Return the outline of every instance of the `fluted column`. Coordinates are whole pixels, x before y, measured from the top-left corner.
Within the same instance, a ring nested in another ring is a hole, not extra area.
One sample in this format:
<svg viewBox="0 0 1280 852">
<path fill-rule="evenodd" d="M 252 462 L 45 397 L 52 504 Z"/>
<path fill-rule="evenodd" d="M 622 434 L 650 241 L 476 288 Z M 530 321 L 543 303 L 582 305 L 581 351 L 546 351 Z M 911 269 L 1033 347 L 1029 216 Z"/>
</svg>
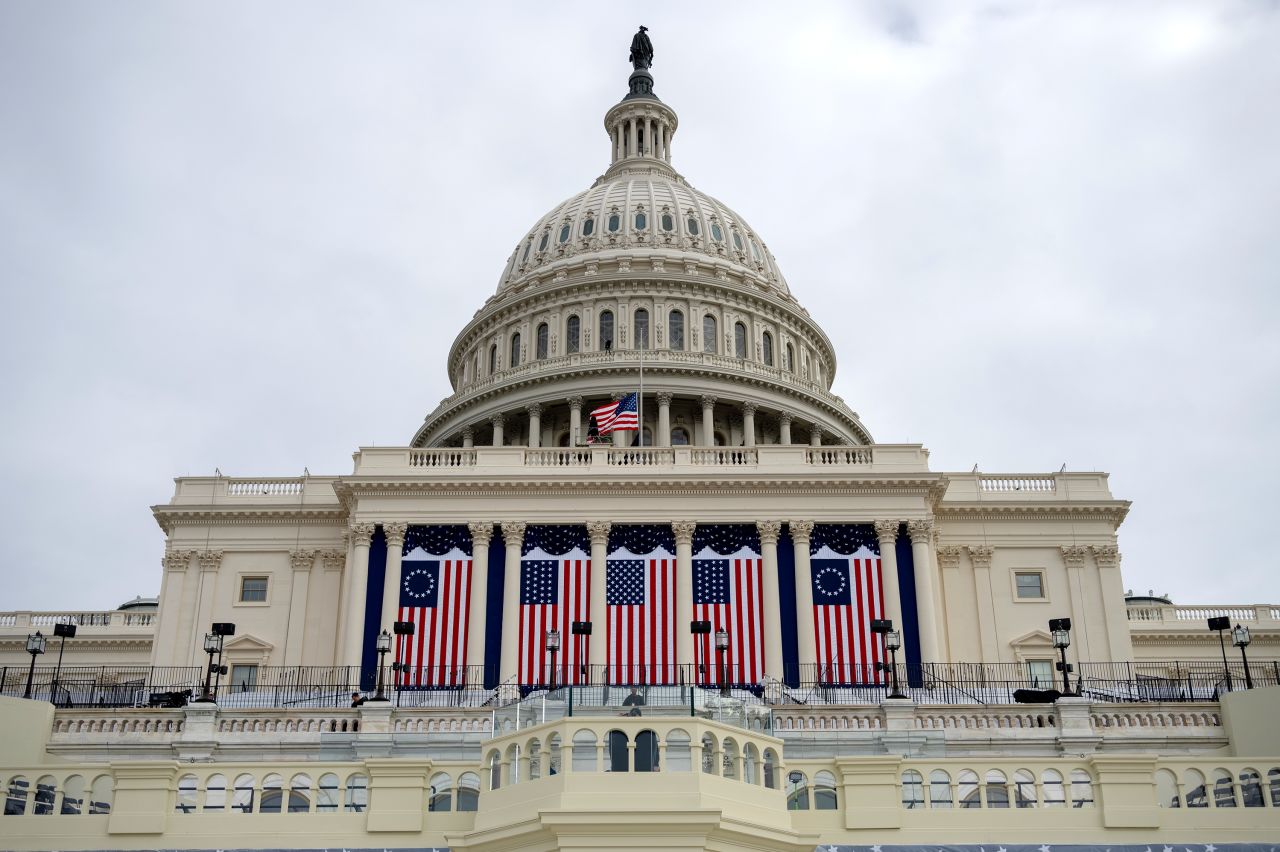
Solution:
<svg viewBox="0 0 1280 852">
<path fill-rule="evenodd" d="M 570 446 L 576 446 L 582 443 L 583 436 L 581 426 L 581 417 L 584 400 L 582 396 L 576 395 L 568 397 L 568 401 L 570 408 L 570 421 L 569 440 Z"/>
<path fill-rule="evenodd" d="M 777 544 L 781 529 L 781 521 L 758 521 L 756 525 L 760 534 L 763 567 L 761 624 L 764 632 L 764 659 L 762 668 L 765 675 L 780 679 L 783 675 L 783 662 L 780 609 Z"/>
<path fill-rule="evenodd" d="M 495 447 L 503 446 L 504 442 L 504 434 L 505 416 L 501 414 L 490 416 L 490 420 L 493 429 L 491 445 Z"/>
<path fill-rule="evenodd" d="M 779 443 L 782 445 L 790 445 L 792 442 L 791 430 L 792 420 L 792 415 L 786 412 L 782 412 L 779 416 Z"/>
<path fill-rule="evenodd" d="M 304 647 L 310 574 L 315 562 L 316 552 L 309 550 L 297 550 L 290 553 L 291 567 L 290 602 L 283 659 L 284 665 L 289 666 L 302 665 L 302 656 Z"/>
<path fill-rule="evenodd" d="M 980 655 L 980 662 L 993 663 L 1002 662 L 997 634 L 998 624 L 991 584 L 991 566 L 995 547 L 987 545 L 975 545 L 966 547 L 973 568 L 977 621 L 976 627 L 979 639 Z"/>
<path fill-rule="evenodd" d="M 398 606 L 401 581 L 401 571 L 404 541 L 408 525 L 404 523 L 384 523 L 383 528 L 386 541 L 386 559 L 382 598 L 381 629 L 386 630 L 389 634 L 393 633 L 393 624 L 398 618 Z"/>
<path fill-rule="evenodd" d="M 541 420 L 542 406 L 537 403 L 526 405 L 526 410 L 529 420 L 529 425 L 528 446 L 532 448 L 536 448 L 540 446 L 541 434 Z"/>
<path fill-rule="evenodd" d="M 755 414 L 758 408 L 758 404 L 750 401 L 745 401 L 742 406 L 744 445 L 748 447 L 755 447 L 757 442 L 755 424 Z"/>
<path fill-rule="evenodd" d="M 931 519 L 909 521 L 908 530 L 912 545 L 920 641 L 921 662 L 943 662 L 938 638 L 939 634 L 936 599 L 936 573 L 931 544 L 933 523 Z"/>
<path fill-rule="evenodd" d="M 798 657 L 801 679 L 816 675 L 817 651 L 813 609 L 810 543 L 814 522 L 793 520 L 788 522 L 793 544 L 795 570 L 797 641 Z"/>
<path fill-rule="evenodd" d="M 899 583 L 896 544 L 900 520 L 875 520 L 874 525 L 880 548 L 885 617 L 893 622 L 895 629 L 901 630 L 903 626 L 903 618 Z"/>
<path fill-rule="evenodd" d="M 702 414 L 702 438 L 701 445 L 705 447 L 711 447 L 715 446 L 714 433 L 714 408 L 718 398 L 713 395 L 707 394 L 701 396 Z"/>
<path fill-rule="evenodd" d="M 1123 586 L 1119 570 L 1121 555 L 1115 545 L 1090 546 L 1098 572 L 1098 579 L 1105 618 L 1110 659 L 1114 661 L 1131 659 L 1133 655 L 1131 636 L 1129 632 Z"/>
<path fill-rule="evenodd" d="M 472 427 L 464 427 L 461 431 L 463 448 L 472 448 L 474 445 L 474 431 Z"/>
<path fill-rule="evenodd" d="M 665 447 L 670 447 L 670 406 L 674 394 L 667 392 L 660 392 L 655 395 L 658 403 L 658 432 L 656 446 Z"/>
<path fill-rule="evenodd" d="M 489 550 L 494 530 L 493 522 L 472 522 L 467 524 L 472 540 L 472 563 L 466 658 L 468 666 L 483 665 L 486 659 L 485 650 L 487 613 Z M 490 678 L 484 677 L 486 683 Z"/>
<path fill-rule="evenodd" d="M 591 557 L 589 611 L 588 616 L 592 623 L 592 632 L 588 639 L 588 663 L 593 666 L 600 666 L 607 663 L 608 643 L 607 631 L 606 566 L 608 539 L 611 523 L 607 521 L 589 521 L 586 525 L 590 539 Z M 563 638 L 566 649 L 568 642 L 572 641 L 572 636 Z"/>
<path fill-rule="evenodd" d="M 367 596 L 369 552 L 371 539 L 376 526 L 371 523 L 356 523 L 350 527 L 353 544 L 351 562 L 348 566 L 351 582 L 345 618 L 345 640 L 340 665 L 357 666 L 361 664 L 363 643 L 365 607 Z"/>
<path fill-rule="evenodd" d="M 185 649 L 181 648 L 179 637 L 188 637 L 195 634 L 204 635 L 192 621 L 194 604 L 190 608 L 186 604 L 189 590 L 194 588 L 194 581 L 187 576 L 195 551 L 172 549 L 165 553 L 162 562 L 164 569 L 160 598 L 161 602 L 155 638 L 156 662 L 161 665 L 187 665 L 191 660 L 179 656 Z M 194 592 L 190 598 L 194 602 Z"/>
<path fill-rule="evenodd" d="M 689 631 L 689 622 L 693 620 L 692 587 L 692 538 L 697 524 L 692 521 L 674 521 L 672 525 L 676 548 L 676 574 L 674 594 L 676 633 L 677 664 L 688 667 L 694 663 L 694 649 L 692 637 Z M 692 674 L 691 683 L 697 682 L 697 672 Z"/>
<path fill-rule="evenodd" d="M 505 545 L 505 565 L 501 659 L 499 679 L 504 682 L 516 676 L 518 671 L 519 637 L 518 623 L 519 611 L 521 551 L 526 524 L 522 522 L 503 522 L 501 528 Z"/>
</svg>

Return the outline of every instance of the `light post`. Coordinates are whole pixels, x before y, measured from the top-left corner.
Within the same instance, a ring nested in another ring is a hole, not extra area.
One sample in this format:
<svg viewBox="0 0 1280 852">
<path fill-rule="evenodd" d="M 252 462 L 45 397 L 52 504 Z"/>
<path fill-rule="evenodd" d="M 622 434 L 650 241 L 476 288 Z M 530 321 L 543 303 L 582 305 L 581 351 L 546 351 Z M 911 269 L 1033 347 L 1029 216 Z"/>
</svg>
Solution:
<svg viewBox="0 0 1280 852">
<path fill-rule="evenodd" d="M 59 650 L 58 662 L 50 692 L 50 702 L 57 707 L 57 690 L 66 639 L 76 637 L 77 625 L 69 623 L 57 623 L 54 627 L 54 635 L 62 639 Z"/>
<path fill-rule="evenodd" d="M 583 652 L 583 644 L 592 633 L 592 621 L 574 621 L 571 625 L 571 635 L 575 637 L 578 658 L 580 662 L 579 671 L 579 676 L 588 674 L 586 656 Z M 580 677 L 578 683 L 590 682 L 589 677 Z"/>
<path fill-rule="evenodd" d="M 209 655 L 203 693 L 197 702 L 211 702 L 215 701 L 211 691 L 211 682 L 215 667 L 214 657 L 222 652 L 223 636 L 211 632 L 206 634 L 204 641 L 204 651 Z"/>
<path fill-rule="evenodd" d="M 552 629 L 546 632 L 546 647 L 551 659 L 550 666 L 549 687 L 550 691 L 556 690 L 556 655 L 560 647 L 560 634 L 558 629 Z"/>
<path fill-rule="evenodd" d="M 1253 684 L 1249 668 L 1245 649 L 1250 644 L 1251 640 L 1250 632 L 1248 627 L 1237 624 L 1232 631 L 1233 640 L 1233 644 L 1240 648 L 1245 674 L 1246 689 L 1253 689 Z"/>
<path fill-rule="evenodd" d="M 400 703 L 400 690 L 403 684 L 408 681 L 408 673 L 410 669 L 410 664 L 397 660 L 392 663 L 393 679 L 396 685 L 397 699 L 397 707 Z M 395 621 L 393 625 L 393 632 L 396 637 L 415 635 L 415 624 L 410 621 Z M 443 682 L 444 678 L 440 678 L 437 682 Z"/>
<path fill-rule="evenodd" d="M 1210 617 L 1207 621 L 1209 630 L 1218 632 L 1224 668 L 1225 677 L 1228 693 L 1233 690 L 1232 677 L 1226 655 L 1225 646 L 1224 632 L 1231 629 L 1230 620 L 1227 616 Z"/>
<path fill-rule="evenodd" d="M 387 701 L 384 691 L 384 676 L 385 656 L 391 650 L 392 636 L 384 628 L 378 635 L 376 641 L 376 648 L 379 656 L 378 673 L 375 696 L 368 700 L 383 702 Z"/>
<path fill-rule="evenodd" d="M 720 629 L 714 633 L 715 648 L 719 656 L 720 682 L 720 693 L 722 697 L 729 697 L 730 693 L 727 670 L 725 660 L 725 655 L 729 646 L 729 636 L 726 630 Z"/>
<path fill-rule="evenodd" d="M 872 619 L 870 627 L 872 633 L 882 635 L 885 649 L 888 653 L 890 659 L 888 663 L 876 662 L 876 671 L 889 671 L 891 679 L 891 691 L 885 698 L 892 699 L 904 699 L 908 697 L 900 691 L 896 665 L 896 653 L 901 647 L 901 634 L 893 629 L 893 621 L 886 619 Z"/>
<path fill-rule="evenodd" d="M 31 655 L 31 663 L 23 698 L 31 698 L 35 663 L 38 655 L 45 653 L 47 640 L 40 631 L 27 636 L 25 651 Z"/>
<path fill-rule="evenodd" d="M 690 625 L 690 632 L 694 636 L 695 660 L 694 684 L 700 684 L 700 676 L 706 673 L 705 665 L 701 657 L 702 641 L 699 637 L 711 634 L 711 622 L 707 620 L 691 620 Z"/>
<path fill-rule="evenodd" d="M 1070 636 L 1071 622 L 1069 618 L 1050 619 L 1049 625 L 1053 645 L 1060 653 L 1060 660 L 1055 667 L 1062 672 L 1063 686 L 1063 696 L 1072 696 L 1069 681 L 1069 675 L 1073 667 L 1067 663 L 1066 650 L 1070 645 Z"/>
</svg>

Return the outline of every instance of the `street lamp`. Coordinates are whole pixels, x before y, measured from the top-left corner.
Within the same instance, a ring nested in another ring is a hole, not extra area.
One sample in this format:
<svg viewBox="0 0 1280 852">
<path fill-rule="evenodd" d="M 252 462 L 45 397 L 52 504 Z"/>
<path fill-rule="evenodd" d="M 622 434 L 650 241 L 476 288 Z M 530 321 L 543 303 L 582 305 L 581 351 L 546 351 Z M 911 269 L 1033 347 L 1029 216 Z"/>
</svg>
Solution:
<svg viewBox="0 0 1280 852">
<path fill-rule="evenodd" d="M 56 693 L 65 646 L 66 639 L 76 637 L 77 625 L 70 623 L 56 623 L 54 627 L 54 635 L 61 638 L 58 661 L 50 693 L 50 702 L 57 707 L 57 697 Z"/>
<path fill-rule="evenodd" d="M 1070 636 L 1071 622 L 1069 618 L 1050 619 L 1049 625 L 1053 646 L 1060 651 L 1061 658 L 1055 667 L 1062 672 L 1063 686 L 1063 695 L 1068 696 L 1072 695 L 1069 682 L 1069 674 L 1072 670 L 1072 666 L 1066 661 L 1066 650 L 1070 645 Z"/>
<path fill-rule="evenodd" d="M 699 676 L 705 674 L 706 669 L 702 659 L 701 650 L 704 639 L 694 638 L 695 658 L 695 670 L 693 682 L 697 685 L 700 680 Z M 711 622 L 707 620 L 691 620 L 690 625 L 690 632 L 695 638 L 711 634 Z"/>
<path fill-rule="evenodd" d="M 583 641 L 589 641 L 584 638 L 592 635 L 592 621 L 572 621 L 571 626 L 571 635 L 574 636 L 577 649 L 577 657 L 580 661 L 579 670 L 579 675 L 587 675 L 587 656 L 583 651 Z M 581 683 L 589 683 L 589 677 L 582 677 L 576 682 Z"/>
<path fill-rule="evenodd" d="M 1237 624 L 1232 631 L 1233 640 L 1233 644 L 1241 649 L 1242 659 L 1244 666 L 1246 689 L 1253 689 L 1253 684 L 1245 650 L 1251 641 L 1250 631 L 1247 626 Z"/>
<path fill-rule="evenodd" d="M 556 655 L 560 647 L 560 632 L 556 629 L 552 629 L 546 632 L 546 648 L 551 657 L 549 690 L 554 691 L 556 688 Z"/>
<path fill-rule="evenodd" d="M 35 663 L 38 655 L 45 653 L 47 640 L 39 630 L 36 633 L 28 635 L 26 642 L 26 650 L 31 656 L 31 662 L 25 690 L 23 698 L 31 698 Z"/>
<path fill-rule="evenodd" d="M 729 636 L 726 630 L 720 629 L 714 633 L 715 648 L 719 656 L 720 680 L 720 692 L 722 697 L 729 697 L 730 694 L 727 671 L 725 661 L 725 654 L 729 647 Z"/>
<path fill-rule="evenodd" d="M 1233 688 L 1232 677 L 1226 655 L 1225 646 L 1224 632 L 1231 629 L 1230 620 L 1227 616 L 1210 617 L 1207 621 L 1209 631 L 1218 631 L 1220 642 L 1220 646 L 1224 667 L 1225 678 L 1228 692 L 1231 692 Z"/>
<path fill-rule="evenodd" d="M 376 641 L 376 648 L 379 656 L 378 673 L 375 696 L 370 701 L 384 702 L 388 700 L 384 693 L 384 674 L 385 656 L 391 650 L 392 636 L 384 628 L 378 635 Z"/>
<path fill-rule="evenodd" d="M 901 647 L 902 640 L 900 632 L 894 630 L 892 621 L 887 619 L 872 619 L 870 628 L 873 633 L 882 635 L 885 648 L 889 655 L 890 663 L 876 662 L 876 671 L 889 671 L 891 678 L 891 691 L 885 698 L 892 699 L 904 699 L 908 697 L 900 691 L 896 665 L 896 653 Z"/>
</svg>

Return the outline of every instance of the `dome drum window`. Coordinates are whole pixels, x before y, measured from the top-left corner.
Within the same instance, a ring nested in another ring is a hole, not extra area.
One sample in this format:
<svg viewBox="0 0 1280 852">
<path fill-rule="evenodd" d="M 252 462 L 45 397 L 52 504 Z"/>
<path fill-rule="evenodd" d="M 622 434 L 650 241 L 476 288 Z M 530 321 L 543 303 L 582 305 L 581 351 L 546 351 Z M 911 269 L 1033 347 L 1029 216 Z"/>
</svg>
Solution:
<svg viewBox="0 0 1280 852">
<path fill-rule="evenodd" d="M 636 230 L 641 231 L 645 230 L 647 223 L 647 218 L 645 213 L 643 210 L 639 210 L 635 213 L 634 220 L 634 226 Z"/>
<path fill-rule="evenodd" d="M 567 243 L 571 235 L 571 225 L 567 222 L 562 225 L 559 234 L 558 241 L 561 245 Z"/>
<path fill-rule="evenodd" d="M 660 218 L 660 224 L 663 231 L 669 232 L 674 230 L 674 219 L 670 213 L 664 212 Z"/>
<path fill-rule="evenodd" d="M 686 223 L 689 234 L 694 237 L 699 236 L 700 231 L 698 221 L 694 216 L 690 215 L 687 219 Z"/>
<path fill-rule="evenodd" d="M 566 349 L 566 354 L 578 353 L 580 349 L 581 329 L 581 319 L 576 315 L 570 315 L 566 322 L 566 333 L 565 337 Z"/>
<path fill-rule="evenodd" d="M 716 354 L 718 350 L 717 342 L 717 322 L 714 316 L 709 314 L 704 316 L 703 320 L 702 343 L 702 352 L 710 354 Z"/>
<path fill-rule="evenodd" d="M 621 227 L 621 215 L 616 212 L 611 213 L 607 221 L 607 230 L 611 233 L 615 233 L 619 231 Z"/>
<path fill-rule="evenodd" d="M 711 237 L 715 242 L 723 242 L 723 232 L 718 222 L 712 221 L 710 228 Z"/>
<path fill-rule="evenodd" d="M 614 315 L 612 311 L 605 310 L 601 313 L 599 319 L 599 346 L 601 351 L 609 351 L 613 348 L 614 340 Z"/>
<path fill-rule="evenodd" d="M 669 313 L 668 320 L 668 329 L 669 349 L 676 351 L 683 351 L 685 347 L 684 314 L 677 310 L 673 310 Z"/>
<path fill-rule="evenodd" d="M 594 217 L 589 216 L 582 222 L 581 233 L 583 237 L 590 237 L 594 231 Z"/>
<path fill-rule="evenodd" d="M 538 252 L 541 252 L 545 251 L 548 245 L 550 237 L 550 231 L 544 231 L 538 245 Z"/>
<path fill-rule="evenodd" d="M 536 332 L 535 351 L 535 358 L 539 360 L 547 359 L 549 352 L 549 328 L 547 323 L 542 323 L 537 326 Z"/>
</svg>

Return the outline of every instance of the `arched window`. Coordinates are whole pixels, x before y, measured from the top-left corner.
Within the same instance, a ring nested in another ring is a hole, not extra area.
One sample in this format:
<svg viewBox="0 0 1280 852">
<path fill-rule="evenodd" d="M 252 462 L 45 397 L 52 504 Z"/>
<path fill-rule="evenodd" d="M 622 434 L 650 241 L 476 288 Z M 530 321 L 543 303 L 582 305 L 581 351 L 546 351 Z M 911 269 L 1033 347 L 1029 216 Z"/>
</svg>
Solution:
<svg viewBox="0 0 1280 852">
<path fill-rule="evenodd" d="M 1240 771 L 1238 776 L 1243 807 L 1264 807 L 1260 774 L 1256 769 L 1246 768 Z"/>
<path fill-rule="evenodd" d="M 792 770 L 787 774 L 785 790 L 788 810 L 809 810 L 809 793 L 807 778 L 803 772 L 796 770 Z"/>
<path fill-rule="evenodd" d="M 570 315 L 566 322 L 566 354 L 578 353 L 580 349 L 581 325 L 581 321 L 579 316 L 575 315 Z"/>
<path fill-rule="evenodd" d="M 712 239 L 717 242 L 723 241 L 723 232 L 718 222 L 712 221 L 710 228 Z"/>
<path fill-rule="evenodd" d="M 672 446 L 687 446 L 690 442 L 688 431 L 682 427 L 674 427 L 671 431 L 670 441 Z"/>
<path fill-rule="evenodd" d="M 548 739 L 548 765 L 545 773 L 550 776 L 558 775 L 562 770 L 561 762 L 562 758 L 561 753 L 561 736 L 557 733 L 551 735 Z"/>
<path fill-rule="evenodd" d="M 595 772 L 597 767 L 597 738 L 593 731 L 584 729 L 574 733 L 572 740 L 571 758 L 572 772 Z"/>
<path fill-rule="evenodd" d="M 338 811 L 339 803 L 339 780 L 337 775 L 332 773 L 325 773 L 319 777 L 317 792 L 316 812 L 333 813 Z"/>
<path fill-rule="evenodd" d="M 6 793 L 4 815 L 24 815 L 26 812 L 30 783 L 24 776 L 19 775 L 10 779 Z"/>
<path fill-rule="evenodd" d="M 607 228 L 609 232 L 614 233 L 619 232 L 621 225 L 620 215 L 616 212 L 612 212 L 608 218 L 607 223 Z"/>
<path fill-rule="evenodd" d="M 716 775 L 718 771 L 715 761 L 717 746 L 715 738 L 709 733 L 704 733 L 701 739 L 702 752 L 701 755 L 702 773 Z"/>
<path fill-rule="evenodd" d="M 758 263 L 762 263 L 762 256 L 755 240 L 753 239 L 749 239 L 749 243 L 753 259 Z"/>
<path fill-rule="evenodd" d="M 685 346 L 684 314 L 678 310 L 673 310 L 669 312 L 668 323 L 668 330 L 669 348 L 676 351 L 683 351 Z"/>
<path fill-rule="evenodd" d="M 678 772 L 688 772 L 692 770 L 690 746 L 691 740 L 690 735 L 682 729 L 671 729 L 666 736 L 666 762 L 665 771 Z"/>
<path fill-rule="evenodd" d="M 923 777 L 917 770 L 907 770 L 902 774 L 901 783 L 902 794 L 901 799 L 903 807 L 907 809 L 920 809 L 924 807 Z"/>
<path fill-rule="evenodd" d="M 175 811 L 182 814 L 193 813 L 197 810 L 198 798 L 198 778 L 194 775 L 184 775 L 179 779 L 176 798 Z"/>
<path fill-rule="evenodd" d="M 715 354 L 718 350 L 717 322 L 714 316 L 708 314 L 703 317 L 702 328 L 702 351 L 705 353 Z"/>
<path fill-rule="evenodd" d="M 760 760 L 759 752 L 756 746 L 752 743 L 747 743 L 743 751 L 743 780 L 747 783 L 753 785 L 758 784 Z"/>
<path fill-rule="evenodd" d="M 549 353 L 549 328 L 547 323 L 540 323 L 536 329 L 536 359 L 541 360 L 547 358 Z"/>
<path fill-rule="evenodd" d="M 787 343 L 785 349 L 785 361 L 784 368 L 789 372 L 795 372 L 795 366 L 794 349 L 791 343 Z"/>
<path fill-rule="evenodd" d="M 1074 769 L 1071 773 L 1072 808 L 1094 807 L 1091 777 L 1088 772 L 1082 769 Z M 1234 803 L 1234 794 L 1230 783 L 1231 779 L 1230 774 L 1226 773 L 1227 784 L 1226 789 L 1231 792 L 1233 805 Z"/>
<path fill-rule="evenodd" d="M 571 234 L 571 225 L 567 222 L 562 225 L 560 231 L 558 240 L 561 245 L 568 241 Z"/>
<path fill-rule="evenodd" d="M 549 230 L 543 233 L 538 246 L 538 252 L 543 252 L 547 248 L 549 241 L 550 234 Z"/>
<path fill-rule="evenodd" d="M 262 795 L 259 807 L 259 813 L 280 813 L 282 809 L 282 797 L 283 779 L 279 774 L 271 773 L 264 778 L 262 789 Z"/>
<path fill-rule="evenodd" d="M 90 792 L 89 815 L 110 814 L 112 807 L 113 778 L 108 775 L 100 775 L 92 781 Z"/>
<path fill-rule="evenodd" d="M 489 366 L 488 370 L 489 374 L 493 374 L 497 372 L 497 353 L 498 351 L 496 343 L 490 346 L 489 357 Z"/>
<path fill-rule="evenodd" d="M 1181 808 L 1181 802 L 1176 777 L 1173 772 L 1167 769 L 1160 769 L 1155 772 L 1155 777 L 1158 806 L 1170 808 Z"/>
<path fill-rule="evenodd" d="M 641 308 L 636 310 L 634 316 L 634 324 L 635 340 L 637 348 L 644 349 L 649 349 L 649 312 L 645 309 Z"/>
<path fill-rule="evenodd" d="M 1231 772 L 1221 768 L 1213 770 L 1214 806 L 1218 808 L 1233 808 L 1237 805 Z M 1076 789 L 1075 770 L 1072 774 L 1073 807 L 1082 807 L 1074 803 L 1076 795 Z"/>
<path fill-rule="evenodd" d="M 514 785 L 524 780 L 520 777 L 520 746 L 517 744 L 512 744 L 507 747 L 505 754 L 505 761 L 507 765 L 508 783 Z"/>
<path fill-rule="evenodd" d="M 1034 775 L 1030 770 L 1024 769 L 1014 771 L 1013 778 L 1016 808 L 1034 808 L 1037 804 L 1037 798 Z"/>
<path fill-rule="evenodd" d="M 42 776 L 37 780 L 35 792 L 33 814 L 38 815 L 53 815 L 57 791 L 56 781 L 53 776 Z M 194 776 L 190 776 L 194 784 Z"/>
<path fill-rule="evenodd" d="M 929 789 L 929 804 L 932 809 L 952 809 L 953 801 L 950 776 L 945 770 L 937 769 L 930 772 Z"/>
<path fill-rule="evenodd" d="M 741 322 L 736 322 L 734 328 L 734 336 L 735 356 L 740 359 L 747 359 L 747 335 L 746 326 Z"/>
<path fill-rule="evenodd" d="M 520 333 L 516 332 L 511 336 L 509 367 L 512 368 L 518 367 L 520 363 L 521 339 Z"/>
<path fill-rule="evenodd" d="M 233 788 L 231 810 L 247 814 L 252 813 L 254 805 L 254 777 L 249 774 L 241 774 L 236 777 Z"/>
<path fill-rule="evenodd" d="M 990 808 L 1005 808 L 1009 807 L 1007 780 L 1005 774 L 999 770 L 993 769 L 986 772 L 985 783 L 986 806 Z"/>
<path fill-rule="evenodd" d="M 346 796 L 344 808 L 346 812 L 364 812 L 368 806 L 368 777 L 363 774 L 354 774 L 348 777 L 346 788 Z"/>
<path fill-rule="evenodd" d="M 653 730 L 643 730 L 636 734 L 635 746 L 634 771 L 639 772 L 651 772 L 658 771 L 658 758 L 657 735 Z"/>
<path fill-rule="evenodd" d="M 529 257 L 533 244 L 532 236 L 526 244 L 521 260 L 521 264 L 527 261 Z"/>
<path fill-rule="evenodd" d="M 733 739 L 727 738 L 722 742 L 722 777 L 730 779 L 736 779 L 740 776 L 738 772 L 740 753 L 738 745 Z"/>
<path fill-rule="evenodd" d="M 700 232 L 698 220 L 691 214 L 687 219 L 687 230 L 691 236 L 698 236 Z"/>
<path fill-rule="evenodd" d="M 581 231 L 583 237 L 588 237 L 592 235 L 594 231 L 594 217 L 589 216 L 583 220 Z"/>
<path fill-rule="evenodd" d="M 674 219 L 670 213 L 664 212 L 660 218 L 661 230 L 669 232 L 674 230 Z"/>
<path fill-rule="evenodd" d="M 646 214 L 642 210 L 635 212 L 634 221 L 635 230 L 642 231 L 646 228 L 647 222 Z"/>
<path fill-rule="evenodd" d="M 78 815 L 82 813 L 85 790 L 85 785 L 83 777 L 78 775 L 72 775 L 65 779 L 63 786 L 63 796 L 60 813 L 66 815 Z"/>
<path fill-rule="evenodd" d="M 773 366 L 774 362 L 773 347 L 773 338 L 771 332 L 765 331 L 762 335 L 762 352 L 765 365 L 769 366 Z"/>
<path fill-rule="evenodd" d="M 957 797 L 959 801 L 959 807 L 963 809 L 981 808 L 982 802 L 978 774 L 968 769 L 959 771 L 957 778 Z"/>
<path fill-rule="evenodd" d="M 311 777 L 306 774 L 300 773 L 294 775 L 290 781 L 288 807 L 288 813 L 305 813 L 310 811 Z"/>
<path fill-rule="evenodd" d="M 534 738 L 526 744 L 526 751 L 528 755 L 528 780 L 534 780 L 542 776 L 541 755 L 541 743 L 538 738 Z"/>
<path fill-rule="evenodd" d="M 457 795 L 457 810 L 461 812 L 475 812 L 478 808 L 478 800 L 480 789 L 480 778 L 476 773 L 466 772 L 459 777 Z"/>
<path fill-rule="evenodd" d="M 431 777 L 427 811 L 432 812 L 445 812 L 452 810 L 452 777 L 447 773 L 437 773 Z"/>
<path fill-rule="evenodd" d="M 1041 778 L 1044 806 L 1048 808 L 1065 806 L 1065 791 L 1062 774 L 1052 769 L 1044 769 Z"/>
<path fill-rule="evenodd" d="M 1208 807 L 1209 803 L 1206 792 L 1204 775 L 1195 769 L 1189 768 L 1184 773 L 1183 780 L 1184 800 L 1187 808 L 1193 808 Z"/>
<path fill-rule="evenodd" d="M 814 780 L 813 801 L 815 810 L 836 810 L 838 806 L 837 795 L 834 775 L 827 771 L 820 771 L 815 774 Z"/>
<path fill-rule="evenodd" d="M 629 747 L 629 738 L 624 732 L 615 729 L 608 732 L 606 736 L 609 771 L 616 773 L 629 771 Z"/>
<path fill-rule="evenodd" d="M 763 762 L 763 779 L 765 787 L 771 789 L 777 789 L 778 785 L 777 771 L 778 763 L 776 752 L 772 749 L 766 749 L 764 753 Z"/>
<path fill-rule="evenodd" d="M 502 767 L 501 756 L 499 752 L 495 750 L 490 753 L 489 760 L 490 790 L 499 790 L 502 786 Z"/>
<path fill-rule="evenodd" d="M 601 311 L 599 318 L 599 347 L 601 351 L 608 351 L 613 348 L 614 340 L 614 316 L 613 312 L 609 310 Z"/>
<path fill-rule="evenodd" d="M 732 236 L 735 248 L 741 253 L 743 250 L 743 243 L 740 234 L 734 229 Z M 544 242 L 545 240 L 545 234 L 544 236 Z"/>
</svg>

